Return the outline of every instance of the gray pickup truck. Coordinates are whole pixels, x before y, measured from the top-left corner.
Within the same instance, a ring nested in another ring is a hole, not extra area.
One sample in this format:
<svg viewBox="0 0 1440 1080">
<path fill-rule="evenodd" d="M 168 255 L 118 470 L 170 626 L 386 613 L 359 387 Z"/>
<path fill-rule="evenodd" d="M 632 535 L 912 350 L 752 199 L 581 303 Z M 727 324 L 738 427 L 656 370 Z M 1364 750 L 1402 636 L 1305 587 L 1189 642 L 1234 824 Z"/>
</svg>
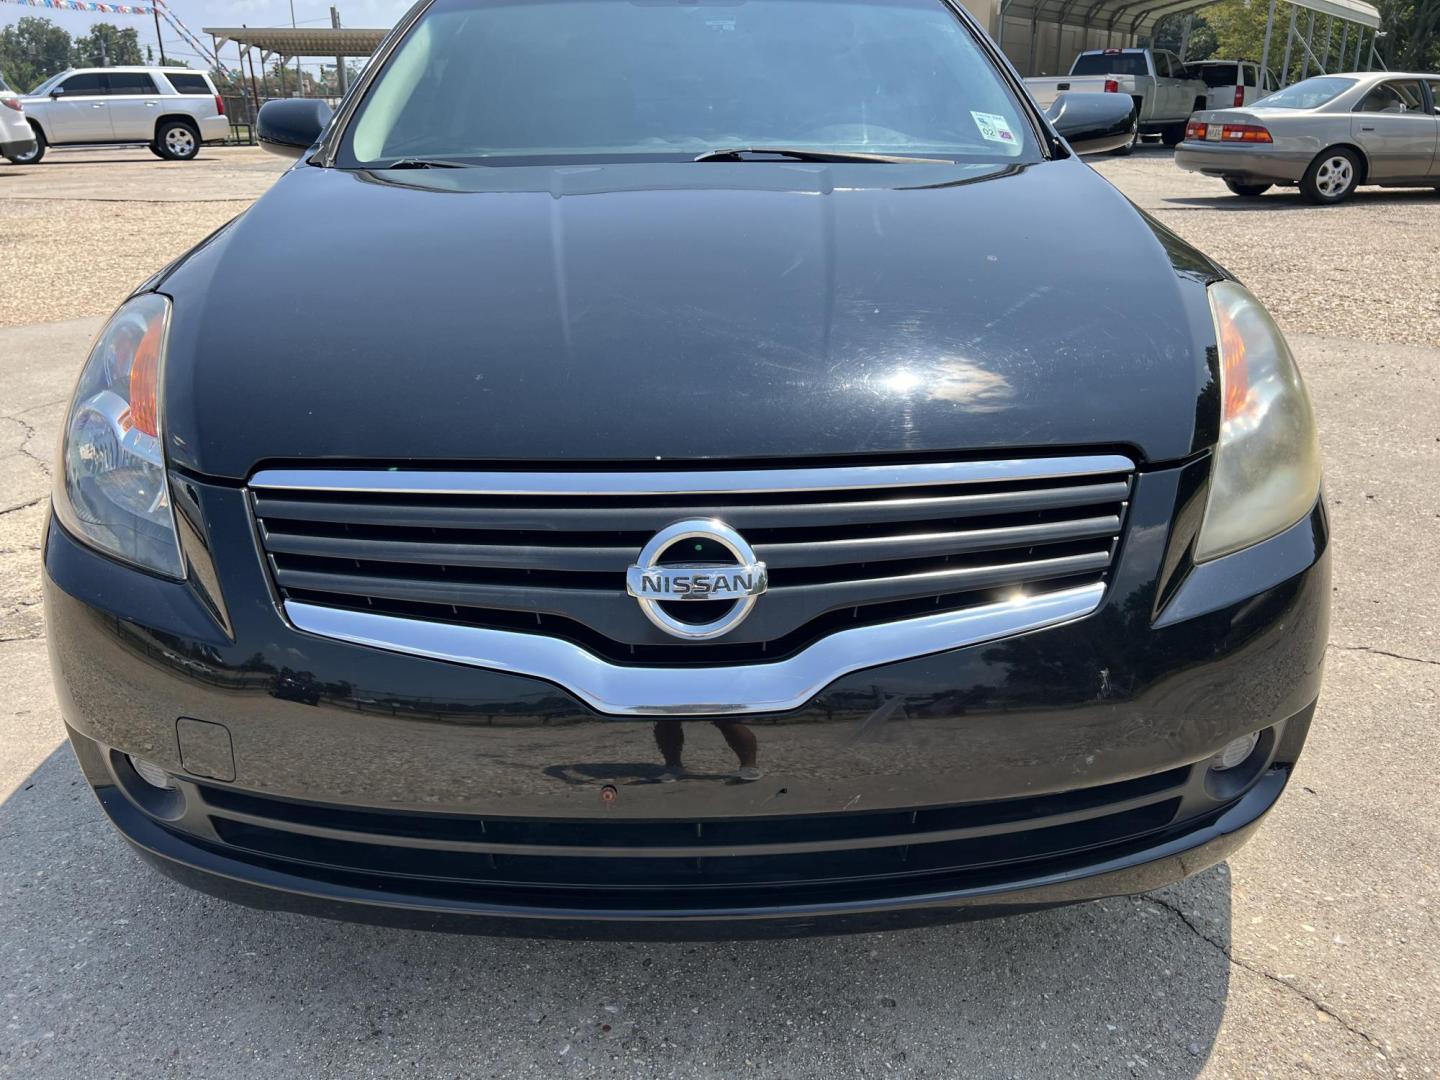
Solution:
<svg viewBox="0 0 1440 1080">
<path fill-rule="evenodd" d="M 1208 88 L 1204 80 L 1188 73 L 1178 57 L 1166 51 L 1136 48 L 1095 50 L 1079 53 L 1068 76 L 1026 78 L 1024 82 L 1039 105 L 1047 108 L 1058 94 L 1072 91 L 1121 93 L 1131 96 L 1135 103 L 1139 134 L 1159 134 L 1166 145 L 1176 145 L 1184 138 L 1185 124 L 1192 111 L 1205 108 Z"/>
</svg>

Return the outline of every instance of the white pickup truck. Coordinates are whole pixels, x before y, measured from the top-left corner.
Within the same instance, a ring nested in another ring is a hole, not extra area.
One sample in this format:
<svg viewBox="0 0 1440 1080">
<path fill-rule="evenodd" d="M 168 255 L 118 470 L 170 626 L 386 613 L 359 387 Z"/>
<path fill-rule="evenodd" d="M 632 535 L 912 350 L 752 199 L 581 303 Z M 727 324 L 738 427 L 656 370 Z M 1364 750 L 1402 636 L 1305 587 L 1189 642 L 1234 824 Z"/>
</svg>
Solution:
<svg viewBox="0 0 1440 1080">
<path fill-rule="evenodd" d="M 1189 74 L 1177 56 L 1167 51 L 1135 48 L 1095 50 L 1079 53 L 1068 76 L 1026 78 L 1025 83 L 1039 105 L 1045 109 L 1061 92 L 1108 92 L 1130 95 L 1135 103 L 1139 134 L 1159 134 L 1167 146 L 1183 141 L 1186 121 L 1193 111 L 1205 108 L 1208 88 L 1205 81 Z"/>
</svg>

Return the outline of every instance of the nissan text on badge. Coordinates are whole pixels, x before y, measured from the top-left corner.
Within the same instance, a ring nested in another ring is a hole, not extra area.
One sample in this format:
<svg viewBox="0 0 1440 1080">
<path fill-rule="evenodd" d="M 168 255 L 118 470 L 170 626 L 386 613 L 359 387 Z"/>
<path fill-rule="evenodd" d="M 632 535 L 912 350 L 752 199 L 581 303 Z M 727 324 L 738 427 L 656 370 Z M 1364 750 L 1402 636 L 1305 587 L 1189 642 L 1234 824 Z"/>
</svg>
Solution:
<svg viewBox="0 0 1440 1080">
<path fill-rule="evenodd" d="M 246 904 L 331 917 L 510 934 L 685 938 L 840 932 L 939 922 L 1150 890 L 1222 861 L 1258 828 L 1292 776 L 1319 697 L 1330 598 L 1328 532 L 1313 411 L 1289 346 L 1264 307 L 1226 271 L 1134 207 L 1078 156 L 1131 144 L 1137 124 L 1124 95 L 1064 93 L 1042 112 L 965 9 L 946 0 L 751 0 L 734 6 L 661 0 L 422 0 L 399 23 L 338 109 L 299 98 L 264 105 L 257 134 L 294 165 L 246 212 L 140 286 L 106 323 L 83 364 L 65 425 L 43 555 L 48 641 L 71 745 L 107 816 L 146 862 L 188 885 Z M 1073 274 L 1100 254 L 1106 275 Z"/>
</svg>

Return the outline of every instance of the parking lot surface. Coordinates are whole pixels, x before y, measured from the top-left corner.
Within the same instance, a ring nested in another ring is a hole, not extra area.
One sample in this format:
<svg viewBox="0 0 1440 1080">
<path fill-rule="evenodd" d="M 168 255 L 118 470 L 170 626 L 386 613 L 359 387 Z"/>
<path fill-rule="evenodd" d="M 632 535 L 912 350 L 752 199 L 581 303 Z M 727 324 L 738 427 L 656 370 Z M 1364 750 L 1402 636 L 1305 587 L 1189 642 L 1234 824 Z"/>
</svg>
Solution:
<svg viewBox="0 0 1440 1080">
<path fill-rule="evenodd" d="M 788 1076 L 1440 1076 L 1440 794 L 1431 771 L 1440 754 L 1440 582 L 1432 569 L 1440 534 L 1440 283 L 1435 273 L 1440 201 L 1433 193 L 1362 192 L 1347 206 L 1312 210 L 1291 193 L 1236 201 L 1218 183 L 1178 172 L 1164 150 L 1149 148 L 1097 168 L 1158 219 L 1230 266 L 1275 310 L 1296 349 L 1320 417 L 1334 530 L 1335 603 L 1326 686 L 1307 751 L 1286 796 L 1252 842 L 1228 863 L 1153 895 L 926 931 L 780 942 L 697 945 L 502 940 L 389 931 L 238 908 L 183 890 L 143 867 L 106 825 L 65 745 L 50 682 L 38 588 L 39 543 L 60 416 L 90 335 L 124 292 L 260 194 L 284 165 L 255 151 L 209 151 L 193 165 L 159 163 L 144 152 L 55 154 L 33 169 L 0 169 L 0 450 L 0 972 L 0 1075 L 33 1078 L 92 1076 Z"/>
</svg>

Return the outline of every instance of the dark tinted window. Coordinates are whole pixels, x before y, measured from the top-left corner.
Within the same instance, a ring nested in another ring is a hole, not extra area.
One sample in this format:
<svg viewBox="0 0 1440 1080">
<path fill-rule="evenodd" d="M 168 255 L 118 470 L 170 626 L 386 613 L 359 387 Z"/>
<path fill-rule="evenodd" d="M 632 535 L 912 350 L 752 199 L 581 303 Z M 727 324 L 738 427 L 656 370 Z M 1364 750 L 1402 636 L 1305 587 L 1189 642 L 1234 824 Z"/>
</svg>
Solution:
<svg viewBox="0 0 1440 1080">
<path fill-rule="evenodd" d="M 153 79 L 149 74 L 141 72 L 110 72 L 106 77 L 108 81 L 110 93 L 114 95 L 143 95 L 156 93 L 156 87 Z"/>
<path fill-rule="evenodd" d="M 1434 111 L 1440 115 L 1440 80 L 1432 80 L 1427 83 L 1431 93 Z"/>
<path fill-rule="evenodd" d="M 1246 65 L 1242 66 L 1243 85 L 1253 87 L 1257 85 L 1257 69 L 1250 65 Z"/>
<path fill-rule="evenodd" d="M 1423 96 L 1419 80 L 1393 80 L 1378 84 L 1367 93 L 1355 108 L 1357 112 L 1400 114 L 1420 112 L 1424 111 Z"/>
<path fill-rule="evenodd" d="M 1150 73 L 1144 54 L 1140 52 L 1134 53 L 1101 53 L 1083 54 L 1077 58 L 1071 72 L 1074 75 L 1093 75 L 1116 74 L 1144 76 Z"/>
<path fill-rule="evenodd" d="M 1210 87 L 1223 87 L 1237 85 L 1237 65 L 1223 64 L 1214 65 L 1193 66 L 1187 70 L 1187 77 L 1201 79 Z M 1248 85 L 1254 85 L 1252 80 Z"/>
<path fill-rule="evenodd" d="M 101 95 L 106 93 L 100 74 L 87 73 L 73 76 L 65 80 L 61 85 L 66 96 L 85 95 Z"/>
<path fill-rule="evenodd" d="M 210 96 L 212 92 L 203 75 L 195 74 L 167 73 L 166 77 L 179 94 L 197 94 Z"/>
<path fill-rule="evenodd" d="M 747 0 L 743 3 L 664 0 L 437 0 L 411 30 L 372 86 L 348 133 L 344 155 L 356 163 L 380 163 L 407 156 L 458 158 L 487 163 L 624 158 L 687 161 L 712 148 L 779 147 L 1006 162 L 1038 154 L 1022 109 L 965 25 L 942 0 Z"/>
</svg>

